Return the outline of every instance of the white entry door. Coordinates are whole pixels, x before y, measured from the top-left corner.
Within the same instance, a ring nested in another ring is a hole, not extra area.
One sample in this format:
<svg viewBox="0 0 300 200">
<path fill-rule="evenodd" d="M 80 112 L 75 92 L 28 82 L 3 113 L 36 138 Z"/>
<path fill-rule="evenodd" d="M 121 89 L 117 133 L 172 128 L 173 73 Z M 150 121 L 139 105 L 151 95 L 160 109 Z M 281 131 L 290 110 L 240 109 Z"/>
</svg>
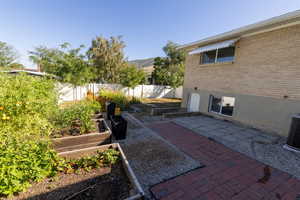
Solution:
<svg viewBox="0 0 300 200">
<path fill-rule="evenodd" d="M 199 111 L 200 99 L 200 95 L 196 93 L 191 93 L 189 100 L 189 104 L 188 109 L 189 112 L 199 112 L 200 110 Z"/>
</svg>

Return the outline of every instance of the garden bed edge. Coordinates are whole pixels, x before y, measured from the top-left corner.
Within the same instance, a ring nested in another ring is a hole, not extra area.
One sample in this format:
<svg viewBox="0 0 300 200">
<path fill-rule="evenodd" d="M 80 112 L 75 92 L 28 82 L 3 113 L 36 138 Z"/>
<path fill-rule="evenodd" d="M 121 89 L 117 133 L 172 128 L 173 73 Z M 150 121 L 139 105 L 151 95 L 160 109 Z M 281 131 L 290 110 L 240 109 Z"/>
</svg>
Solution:
<svg viewBox="0 0 300 200">
<path fill-rule="evenodd" d="M 128 178 L 134 189 L 137 193 L 123 200 L 132 200 L 143 199 L 145 193 L 144 192 L 139 182 L 130 165 L 119 143 L 113 143 L 111 144 L 104 145 L 98 146 L 90 147 L 82 149 L 67 151 L 58 153 L 59 156 L 64 156 L 66 155 L 75 153 L 80 152 L 96 150 L 104 150 L 110 148 L 110 147 L 117 148 L 121 155 L 122 163 L 126 174 Z"/>
</svg>

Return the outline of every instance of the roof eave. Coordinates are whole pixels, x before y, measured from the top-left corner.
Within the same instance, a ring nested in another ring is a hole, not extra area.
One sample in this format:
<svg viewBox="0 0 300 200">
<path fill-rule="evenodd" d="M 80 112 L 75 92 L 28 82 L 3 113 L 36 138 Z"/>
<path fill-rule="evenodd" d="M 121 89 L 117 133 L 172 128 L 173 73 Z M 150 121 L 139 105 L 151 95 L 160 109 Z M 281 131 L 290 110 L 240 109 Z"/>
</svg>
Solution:
<svg viewBox="0 0 300 200">
<path fill-rule="evenodd" d="M 181 49 L 191 47 L 195 45 L 205 45 L 210 43 L 228 39 L 235 37 L 241 37 L 246 34 L 260 30 L 266 29 L 273 25 L 279 24 L 280 25 L 285 22 L 291 21 L 291 20 L 299 18 L 298 22 L 300 18 L 300 10 L 299 10 L 292 12 L 282 15 L 275 17 L 256 23 L 252 24 L 236 29 L 220 34 L 200 40 L 186 44 L 179 46 L 178 49 Z"/>
</svg>

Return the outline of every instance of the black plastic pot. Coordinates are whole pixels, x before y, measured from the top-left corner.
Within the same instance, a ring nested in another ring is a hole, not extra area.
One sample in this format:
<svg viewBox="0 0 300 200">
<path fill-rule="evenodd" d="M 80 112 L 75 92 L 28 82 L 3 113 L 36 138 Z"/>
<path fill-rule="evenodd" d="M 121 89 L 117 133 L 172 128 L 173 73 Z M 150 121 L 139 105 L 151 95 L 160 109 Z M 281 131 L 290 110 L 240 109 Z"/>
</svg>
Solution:
<svg viewBox="0 0 300 200">
<path fill-rule="evenodd" d="M 112 102 L 108 102 L 110 103 L 107 103 L 106 108 L 107 119 L 110 120 L 111 120 L 111 119 L 115 114 L 115 112 L 116 104 Z"/>
<path fill-rule="evenodd" d="M 119 140 L 126 139 L 127 127 L 127 121 L 121 116 L 113 116 L 111 119 L 111 123 L 112 133 L 116 140 Z"/>
<path fill-rule="evenodd" d="M 300 115 L 294 115 L 292 118 L 291 127 L 290 125 L 289 135 L 287 141 L 287 145 L 293 148 L 300 150 Z"/>
</svg>

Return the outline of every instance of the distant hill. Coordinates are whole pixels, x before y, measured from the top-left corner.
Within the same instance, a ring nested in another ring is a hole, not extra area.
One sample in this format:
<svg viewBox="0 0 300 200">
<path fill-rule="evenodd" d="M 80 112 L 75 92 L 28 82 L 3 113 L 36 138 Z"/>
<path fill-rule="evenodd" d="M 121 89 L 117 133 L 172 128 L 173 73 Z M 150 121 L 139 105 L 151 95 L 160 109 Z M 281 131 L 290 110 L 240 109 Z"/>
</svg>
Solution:
<svg viewBox="0 0 300 200">
<path fill-rule="evenodd" d="M 146 59 L 142 59 L 132 60 L 128 62 L 135 65 L 139 68 L 145 68 L 151 66 L 153 66 L 154 62 L 154 59 L 156 58 L 148 58 Z"/>
</svg>

